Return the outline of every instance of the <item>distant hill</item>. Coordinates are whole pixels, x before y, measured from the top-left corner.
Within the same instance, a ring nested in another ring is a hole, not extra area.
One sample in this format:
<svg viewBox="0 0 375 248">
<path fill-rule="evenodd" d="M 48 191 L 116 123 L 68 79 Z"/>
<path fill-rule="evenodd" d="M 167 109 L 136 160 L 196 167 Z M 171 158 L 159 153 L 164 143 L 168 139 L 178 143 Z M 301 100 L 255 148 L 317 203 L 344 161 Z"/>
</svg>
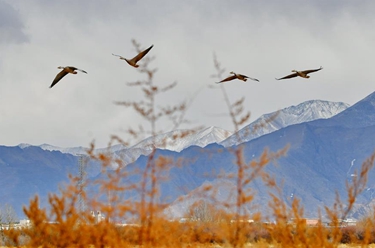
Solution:
<svg viewBox="0 0 375 248">
<path fill-rule="evenodd" d="M 22 206 L 28 203 L 29 199 L 35 195 L 41 196 L 41 204 L 46 205 L 46 197 L 49 192 L 58 192 L 58 186 L 68 181 L 68 173 L 76 174 L 78 170 L 78 162 L 77 157 L 69 154 L 63 154 L 60 152 L 54 152 L 46 151 L 38 147 L 29 146 L 24 148 L 17 147 L 10 147 L 0 146 L 0 198 L 3 204 L 7 203 L 14 207 L 18 215 L 22 215 Z"/>
</svg>

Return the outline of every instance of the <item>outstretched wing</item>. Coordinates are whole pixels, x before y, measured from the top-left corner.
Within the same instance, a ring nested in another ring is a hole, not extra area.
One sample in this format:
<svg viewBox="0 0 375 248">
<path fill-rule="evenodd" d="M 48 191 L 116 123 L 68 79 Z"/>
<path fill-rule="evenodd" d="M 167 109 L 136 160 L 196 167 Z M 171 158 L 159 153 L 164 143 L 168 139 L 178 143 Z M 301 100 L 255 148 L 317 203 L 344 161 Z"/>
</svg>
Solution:
<svg viewBox="0 0 375 248">
<path fill-rule="evenodd" d="M 320 70 L 324 68 L 322 67 L 318 68 L 320 69 L 316 69 L 306 70 L 302 72 L 305 74 L 307 74 L 315 72 Z"/>
<path fill-rule="evenodd" d="M 125 60 L 125 58 L 119 55 L 114 54 L 112 53 L 113 56 L 116 56 L 120 58 L 121 59 Z"/>
<path fill-rule="evenodd" d="M 259 80 L 255 78 L 247 77 L 248 78 L 254 81 L 260 82 L 259 81 Z"/>
<path fill-rule="evenodd" d="M 274 78 L 277 80 L 287 79 L 295 77 L 299 74 L 295 73 L 292 73 L 294 74 L 291 74 L 281 78 Z"/>
<path fill-rule="evenodd" d="M 143 51 L 138 54 L 138 55 L 131 59 L 131 62 L 132 60 L 135 64 L 136 63 L 140 60 L 152 49 L 153 45 L 150 46 L 150 47 Z"/>
<path fill-rule="evenodd" d="M 63 69 L 62 71 L 57 74 L 50 87 L 51 88 L 61 80 L 64 76 L 68 74 L 68 72 L 67 71 Z"/>
<path fill-rule="evenodd" d="M 233 80 L 234 79 L 236 79 L 236 76 L 234 75 L 232 76 L 230 76 L 224 79 L 219 82 L 217 82 L 215 83 L 220 83 Z"/>
<path fill-rule="evenodd" d="M 87 74 L 87 72 L 81 69 L 77 68 L 74 68 L 77 70 Z"/>
</svg>

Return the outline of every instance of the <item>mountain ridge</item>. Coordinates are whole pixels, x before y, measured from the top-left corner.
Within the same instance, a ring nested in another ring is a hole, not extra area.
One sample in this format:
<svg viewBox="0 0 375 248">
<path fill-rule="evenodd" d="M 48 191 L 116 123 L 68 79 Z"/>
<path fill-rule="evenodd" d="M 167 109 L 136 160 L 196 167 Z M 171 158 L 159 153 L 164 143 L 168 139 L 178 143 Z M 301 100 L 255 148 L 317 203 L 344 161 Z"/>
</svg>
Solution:
<svg viewBox="0 0 375 248">
<path fill-rule="evenodd" d="M 341 102 L 334 102 L 319 100 L 310 100 L 301 103 L 295 106 L 293 105 L 274 112 L 263 115 L 256 120 L 240 130 L 235 134 L 220 143 L 222 145 L 226 147 L 237 145 L 240 143 L 246 142 L 261 136 L 275 131 L 288 126 L 318 119 L 326 119 L 338 114 L 349 107 L 349 104 Z"/>
</svg>

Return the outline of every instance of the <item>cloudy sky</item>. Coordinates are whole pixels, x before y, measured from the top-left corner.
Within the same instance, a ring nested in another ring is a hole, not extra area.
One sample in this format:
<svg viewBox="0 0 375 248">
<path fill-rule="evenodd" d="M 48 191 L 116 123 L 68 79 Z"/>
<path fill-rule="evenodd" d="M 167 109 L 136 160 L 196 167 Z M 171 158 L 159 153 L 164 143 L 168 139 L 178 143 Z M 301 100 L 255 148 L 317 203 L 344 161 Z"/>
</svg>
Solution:
<svg viewBox="0 0 375 248">
<path fill-rule="evenodd" d="M 86 146 L 94 140 L 98 147 L 106 146 L 111 135 L 117 135 L 127 140 L 125 129 L 137 126 L 141 123 L 147 127 L 134 111 L 115 105 L 114 101 L 128 101 L 142 99 L 142 93 L 135 88 L 129 88 L 125 83 L 143 79 L 143 75 L 110 53 L 120 54 L 126 57 L 134 57 L 135 51 L 130 40 L 135 39 L 145 48 L 155 44 L 148 56 L 155 56 L 152 66 L 158 68 L 154 83 L 162 86 L 176 81 L 179 85 L 171 92 L 157 100 L 157 104 L 172 104 L 184 99 L 194 99 L 186 115 L 192 126 L 215 126 L 228 130 L 233 130 L 221 90 L 208 87 L 216 84 L 210 76 L 214 73 L 213 52 L 226 70 L 225 77 L 231 70 L 259 79 L 261 83 L 253 82 L 232 81 L 224 85 L 232 102 L 244 96 L 246 109 L 251 112 L 251 121 L 266 113 L 313 99 L 345 102 L 353 104 L 375 91 L 375 85 L 373 72 L 375 53 L 375 0 L 309 0 L 269 0 L 204 0 L 179 1 L 173 0 L 148 1 L 125 0 L 66 0 L 62 1 L 42 0 L 0 0 L 0 144 L 10 146 L 26 143 L 37 145 L 45 143 L 63 147 Z M 48 88 L 58 71 L 57 66 L 71 65 L 86 70 L 89 74 L 68 75 L 53 88 Z M 312 74 L 310 79 L 297 78 L 276 82 L 275 77 L 285 76 L 293 69 L 300 70 L 318 68 L 324 66 L 322 71 Z M 160 122 L 159 127 L 168 132 L 171 126 L 168 122 Z"/>
</svg>

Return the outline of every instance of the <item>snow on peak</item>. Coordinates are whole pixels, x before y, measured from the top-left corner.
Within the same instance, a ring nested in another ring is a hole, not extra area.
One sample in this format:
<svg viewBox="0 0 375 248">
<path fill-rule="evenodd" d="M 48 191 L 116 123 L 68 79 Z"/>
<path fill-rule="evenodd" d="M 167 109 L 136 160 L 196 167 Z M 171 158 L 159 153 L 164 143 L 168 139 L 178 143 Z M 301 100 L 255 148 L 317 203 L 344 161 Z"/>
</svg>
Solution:
<svg viewBox="0 0 375 248">
<path fill-rule="evenodd" d="M 300 123 L 317 119 L 324 119 L 329 118 L 341 112 L 350 106 L 346 103 L 338 102 L 332 102 L 320 100 L 311 100 L 302 103 L 298 105 L 285 108 L 280 111 L 284 116 L 286 115 L 295 116 Z M 292 124 L 297 124 L 296 122 Z"/>
<path fill-rule="evenodd" d="M 217 127 L 211 126 L 199 132 L 194 135 L 195 140 L 190 140 L 185 148 L 192 145 L 203 147 L 207 146 L 209 144 L 215 143 L 219 143 L 227 138 L 232 135 L 232 133 L 226 130 Z"/>
<path fill-rule="evenodd" d="M 288 126 L 318 119 L 327 119 L 341 112 L 349 107 L 348 104 L 340 102 L 334 102 L 319 100 L 311 100 L 302 103 L 296 106 L 291 106 L 275 112 L 263 115 L 255 121 L 242 129 L 236 134 L 221 142 L 220 144 L 227 147 L 249 141 L 256 138 Z"/>
<path fill-rule="evenodd" d="M 157 148 L 170 150 L 173 151 L 180 151 L 190 146 L 194 145 L 202 147 L 212 143 L 218 143 L 229 137 L 232 133 L 223 129 L 216 127 L 212 126 L 202 130 L 195 133 L 188 130 L 177 130 L 154 136 L 146 139 L 131 147 L 132 148 L 138 148 L 150 150 L 152 149 L 153 145 Z"/>
<path fill-rule="evenodd" d="M 26 148 L 32 145 L 25 143 L 21 143 L 17 146 L 20 147 L 22 149 Z"/>
<path fill-rule="evenodd" d="M 175 151 L 179 152 L 184 149 L 193 145 L 203 147 L 207 146 L 208 144 L 220 142 L 229 137 L 232 133 L 223 129 L 216 127 L 209 127 L 198 132 L 192 132 L 188 130 L 177 130 L 147 138 L 144 140 L 129 148 L 121 150 L 116 152 L 115 155 L 122 159 L 122 161 L 126 164 L 132 163 L 142 155 L 147 155 L 151 153 L 153 147 L 161 149 L 166 149 L 171 151 Z"/>
<path fill-rule="evenodd" d="M 81 146 L 77 147 L 67 148 L 63 148 L 47 144 L 46 144 L 39 145 L 39 147 L 44 150 L 53 151 L 59 151 L 62 153 L 66 153 L 71 154 L 76 156 L 79 155 L 87 155 L 88 148 L 82 147 Z"/>
</svg>

